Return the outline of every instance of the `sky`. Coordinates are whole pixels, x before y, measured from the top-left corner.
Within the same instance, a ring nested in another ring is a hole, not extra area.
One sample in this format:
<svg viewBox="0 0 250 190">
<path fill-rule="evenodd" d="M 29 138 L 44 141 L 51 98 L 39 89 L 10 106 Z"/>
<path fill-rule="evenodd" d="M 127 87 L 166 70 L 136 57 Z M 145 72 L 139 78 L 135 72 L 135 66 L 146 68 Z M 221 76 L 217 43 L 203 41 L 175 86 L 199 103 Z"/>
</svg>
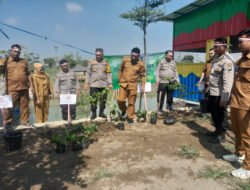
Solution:
<svg viewBox="0 0 250 190">
<path fill-rule="evenodd" d="M 136 0 L 4 0 L 0 1 L 0 23 L 4 23 L 10 25 L 47 37 L 51 39 L 66 43 L 93 53 L 97 47 L 104 48 L 104 55 L 128 55 L 133 47 L 139 47 L 143 54 L 143 33 L 141 29 L 130 21 L 119 17 L 120 14 L 130 11 L 136 4 Z M 21 44 L 29 49 L 28 51 L 40 55 L 41 58 L 59 56 L 72 53 L 76 55 L 77 51 L 84 59 L 88 59 L 92 56 L 74 49 L 57 44 L 7 27 L 0 24 L 0 28 L 11 38 L 9 39 L 5 38 L 0 32 L 0 49 L 4 50 L 8 50 L 12 44 Z M 169 49 L 172 49 L 173 25 L 171 22 L 159 22 L 148 25 L 147 38 L 147 53 L 163 52 Z M 164 5 L 166 14 L 171 13 L 195 1 L 193 0 L 173 0 Z M 59 48 L 56 51 L 55 46 Z"/>
</svg>

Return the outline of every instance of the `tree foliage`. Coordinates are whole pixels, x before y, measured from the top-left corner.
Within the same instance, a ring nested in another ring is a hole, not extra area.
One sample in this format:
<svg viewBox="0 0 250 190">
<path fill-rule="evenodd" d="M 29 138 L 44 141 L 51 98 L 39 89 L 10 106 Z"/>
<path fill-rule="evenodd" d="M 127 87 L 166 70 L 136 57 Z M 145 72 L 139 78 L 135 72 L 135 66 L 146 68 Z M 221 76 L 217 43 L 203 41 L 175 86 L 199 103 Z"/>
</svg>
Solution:
<svg viewBox="0 0 250 190">
<path fill-rule="evenodd" d="M 4 57 L 9 55 L 9 52 L 4 50 L 1 50 L 0 48 L 0 59 Z"/>
<path fill-rule="evenodd" d="M 70 65 L 70 68 L 72 68 L 76 66 L 78 64 L 82 65 L 83 66 L 87 66 L 88 62 L 88 60 L 83 60 L 83 59 L 79 54 L 78 52 L 76 55 L 72 54 L 67 54 L 63 56 L 63 60 L 64 59 L 68 61 L 69 61 Z"/>
<path fill-rule="evenodd" d="M 50 68 L 54 67 L 56 63 L 54 58 L 44 58 L 44 64 L 49 66 L 49 68 Z"/>
<path fill-rule="evenodd" d="M 162 17 L 166 16 L 165 11 L 163 7 L 160 7 L 165 3 L 171 1 L 169 0 L 136 0 L 137 4 L 136 6 L 132 8 L 132 10 L 126 13 L 121 14 L 120 17 L 132 21 L 134 25 L 138 26 L 143 31 L 144 35 L 144 62 L 146 62 L 146 56 L 147 52 L 146 43 L 146 39 L 147 27 L 149 24 L 159 22 Z"/>
<path fill-rule="evenodd" d="M 164 8 L 160 8 L 158 7 L 164 4 L 164 3 L 170 1 L 168 0 L 165 1 L 161 0 L 144 0 L 144 2 L 142 5 L 141 1 L 137 1 L 138 5 L 133 8 L 132 9 L 132 10 L 126 13 L 121 14 L 120 17 L 126 19 L 130 20 L 130 21 L 134 22 L 134 25 L 138 26 L 144 31 L 149 24 L 151 23 L 158 22 L 161 17 L 165 16 L 165 12 Z"/>
<path fill-rule="evenodd" d="M 194 61 L 194 56 L 192 55 L 185 55 L 182 60 L 182 62 L 184 62 L 193 63 Z"/>
</svg>

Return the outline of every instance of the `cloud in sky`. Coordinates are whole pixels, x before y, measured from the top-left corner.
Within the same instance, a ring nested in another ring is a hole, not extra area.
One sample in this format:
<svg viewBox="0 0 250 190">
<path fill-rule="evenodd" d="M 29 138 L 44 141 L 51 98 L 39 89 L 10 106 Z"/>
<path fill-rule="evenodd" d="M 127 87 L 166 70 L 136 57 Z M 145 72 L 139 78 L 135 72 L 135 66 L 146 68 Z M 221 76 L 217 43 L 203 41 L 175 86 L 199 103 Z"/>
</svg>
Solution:
<svg viewBox="0 0 250 190">
<path fill-rule="evenodd" d="M 18 18 L 10 17 L 4 20 L 5 25 L 6 24 L 11 25 L 16 25 L 18 20 L 16 19 Z"/>
<path fill-rule="evenodd" d="M 64 31 L 64 30 L 63 26 L 59 24 L 55 24 L 55 29 L 60 32 Z"/>
<path fill-rule="evenodd" d="M 66 9 L 70 12 L 81 12 L 83 10 L 82 6 L 76 3 L 66 3 Z"/>
</svg>

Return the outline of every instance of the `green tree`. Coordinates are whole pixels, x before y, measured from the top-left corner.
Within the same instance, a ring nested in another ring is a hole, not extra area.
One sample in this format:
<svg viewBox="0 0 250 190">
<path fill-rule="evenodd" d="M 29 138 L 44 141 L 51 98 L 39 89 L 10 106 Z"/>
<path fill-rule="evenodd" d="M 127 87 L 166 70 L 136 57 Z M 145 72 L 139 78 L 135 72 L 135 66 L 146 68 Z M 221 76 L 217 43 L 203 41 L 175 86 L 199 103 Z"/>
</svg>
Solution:
<svg viewBox="0 0 250 190">
<path fill-rule="evenodd" d="M 182 60 L 182 62 L 189 63 L 193 63 L 194 59 L 194 56 L 190 55 L 185 55 Z"/>
<path fill-rule="evenodd" d="M 87 60 L 83 60 L 82 66 L 83 65 L 85 67 L 89 66 L 88 65 L 88 62 L 90 61 Z"/>
<path fill-rule="evenodd" d="M 0 59 L 1 59 L 7 55 L 7 57 L 9 53 L 7 52 L 9 51 L 2 50 L 0 50 Z"/>
<path fill-rule="evenodd" d="M 55 59 L 53 58 L 44 58 L 44 64 L 49 66 L 49 68 L 53 68 L 51 67 L 55 66 Z"/>
<path fill-rule="evenodd" d="M 70 64 L 70 68 L 72 68 L 77 64 L 77 60 L 76 62 L 75 58 L 73 54 L 68 54 L 66 55 L 65 56 L 64 54 L 63 59 L 67 60 Z"/>
<path fill-rule="evenodd" d="M 171 1 L 169 0 L 136 0 L 137 4 L 136 6 L 132 8 L 132 10 L 126 13 L 121 14 L 120 17 L 132 21 L 134 24 L 142 29 L 144 36 L 143 34 L 144 48 L 144 62 L 146 63 L 147 48 L 146 43 L 147 26 L 152 23 L 154 23 L 159 22 L 162 17 L 166 16 L 164 8 L 161 8 L 161 6 L 165 3 Z"/>
</svg>

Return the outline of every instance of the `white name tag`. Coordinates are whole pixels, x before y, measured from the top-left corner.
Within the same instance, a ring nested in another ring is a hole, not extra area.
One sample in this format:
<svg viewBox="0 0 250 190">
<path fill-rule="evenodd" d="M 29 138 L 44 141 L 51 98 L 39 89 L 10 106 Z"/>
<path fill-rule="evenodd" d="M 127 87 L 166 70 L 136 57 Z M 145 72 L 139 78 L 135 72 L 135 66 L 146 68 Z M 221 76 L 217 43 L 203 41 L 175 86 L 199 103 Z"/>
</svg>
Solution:
<svg viewBox="0 0 250 190">
<path fill-rule="evenodd" d="M 145 92 L 151 92 L 151 82 L 146 82 L 145 87 Z M 139 83 L 138 86 L 138 92 L 141 92 L 141 83 Z"/>
<path fill-rule="evenodd" d="M 13 107 L 12 100 L 12 99 L 11 95 L 7 95 L 3 96 L 0 96 L 0 106 L 1 110 L 3 108 L 12 108 Z"/>
<path fill-rule="evenodd" d="M 60 94 L 60 105 L 71 104 L 76 104 L 76 94 Z"/>
</svg>

